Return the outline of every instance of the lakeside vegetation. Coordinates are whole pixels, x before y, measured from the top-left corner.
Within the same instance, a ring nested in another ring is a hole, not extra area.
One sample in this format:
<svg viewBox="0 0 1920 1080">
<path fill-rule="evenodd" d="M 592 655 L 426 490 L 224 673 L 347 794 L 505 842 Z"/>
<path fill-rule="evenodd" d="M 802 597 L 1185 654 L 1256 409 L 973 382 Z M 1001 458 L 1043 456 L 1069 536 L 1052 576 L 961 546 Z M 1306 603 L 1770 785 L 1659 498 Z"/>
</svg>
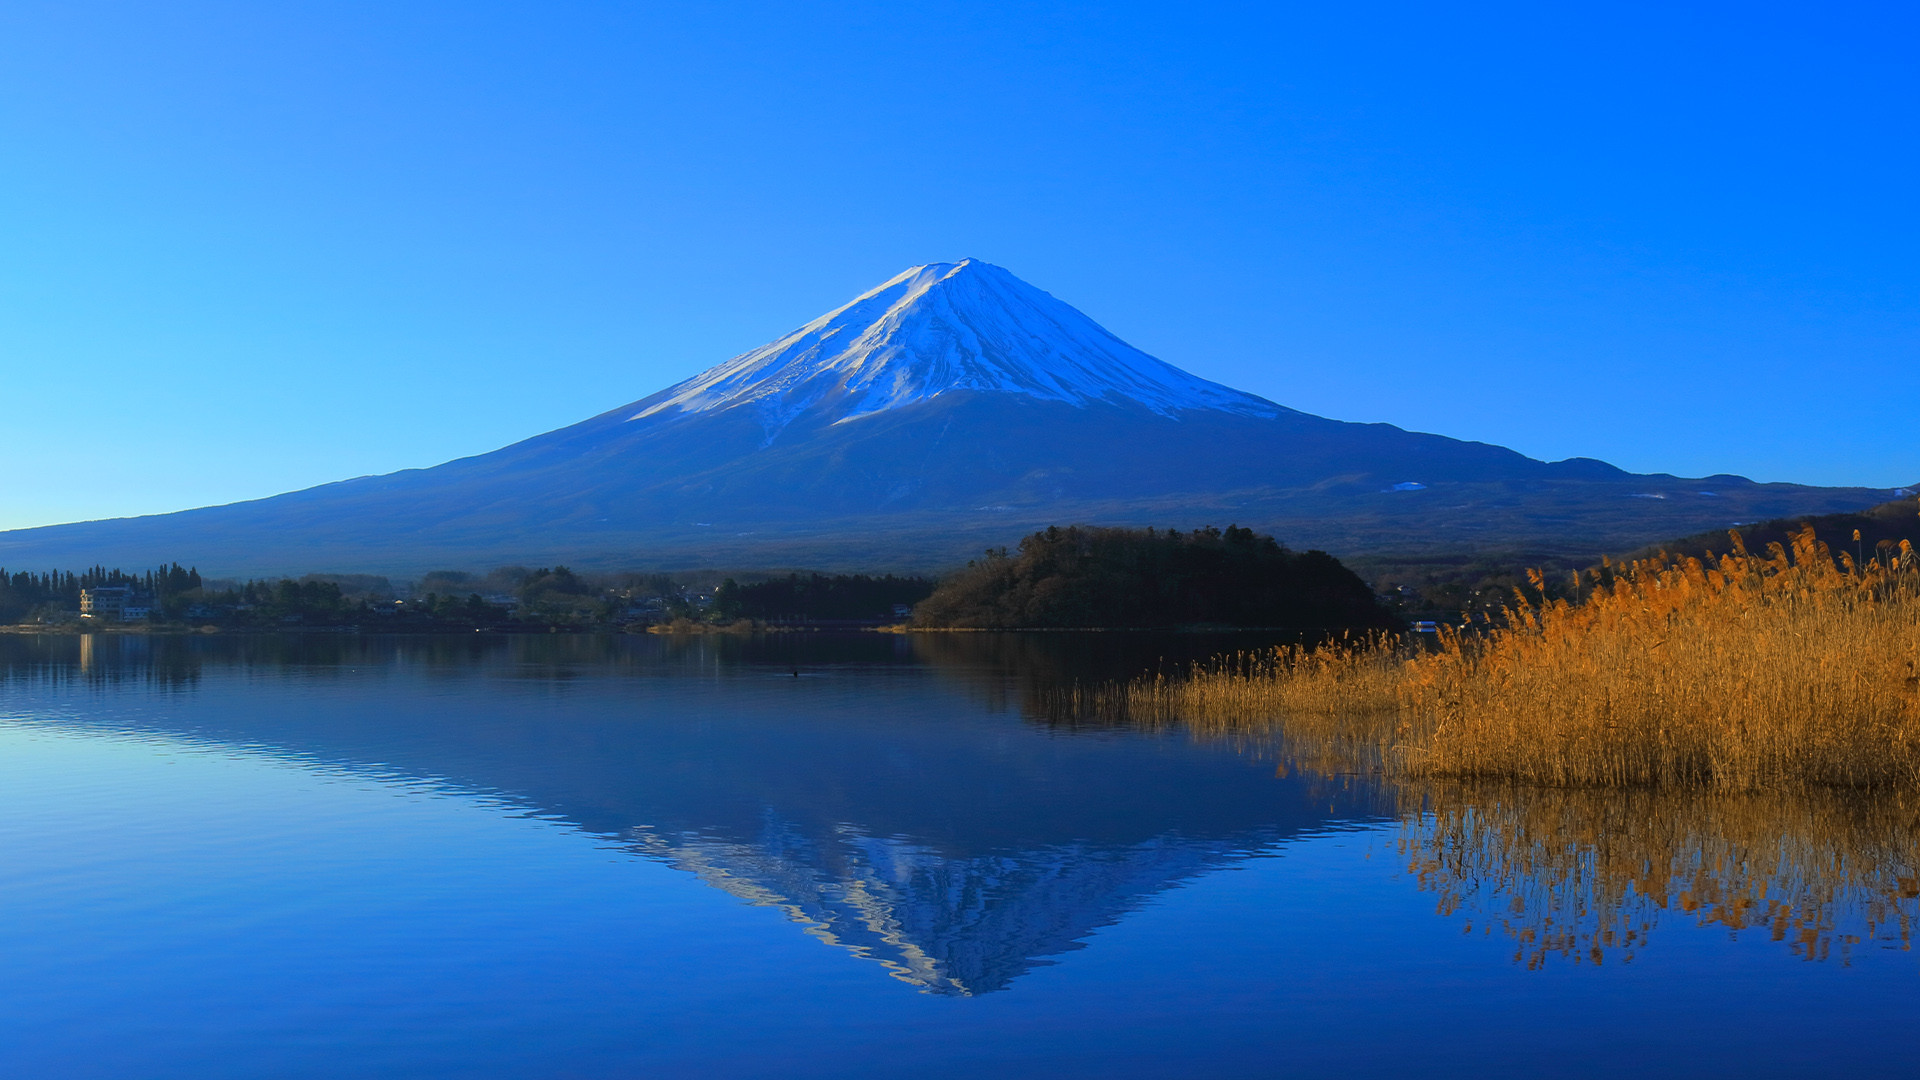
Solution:
<svg viewBox="0 0 1920 1080">
<path fill-rule="evenodd" d="M 15 623 L 78 612 L 81 591 L 102 587 L 129 588 L 140 591 L 160 605 L 183 607 L 183 598 L 198 594 L 204 584 L 197 569 L 183 568 L 177 562 L 151 571 L 129 573 L 123 570 L 96 566 L 80 572 L 62 571 L 37 572 L 0 570 L 0 623 Z"/>
<path fill-rule="evenodd" d="M 744 585 L 728 576 L 714 593 L 711 610 L 714 621 L 729 622 L 742 619 L 780 623 L 825 622 L 866 623 L 903 620 L 902 609 L 910 609 L 933 593 L 936 583 L 924 577 L 849 575 L 824 575 L 813 573 L 804 576 L 797 574 Z"/>
<path fill-rule="evenodd" d="M 174 566 L 139 574 L 97 567 L 84 572 L 10 573 L 0 569 L 0 625 L 35 630 L 327 629 L 377 632 L 576 631 L 762 629 L 772 625 L 872 625 L 905 618 L 895 605 L 912 605 L 932 591 L 931 580 L 890 576 L 797 574 L 725 576 L 711 570 L 680 573 L 579 573 L 567 567 L 506 567 L 484 574 L 447 570 L 430 572 L 412 583 L 367 574 L 316 574 L 273 580 L 204 580 L 198 571 Z M 104 586 L 128 588 L 144 614 L 132 619 L 84 618 L 80 610 L 80 591 Z"/>
<path fill-rule="evenodd" d="M 943 577 L 762 571 L 586 572 L 565 567 L 504 567 L 485 573 L 440 569 L 411 582 L 364 574 L 315 574 L 272 580 L 204 580 L 198 570 L 175 563 L 133 573 L 98 566 L 77 572 L 0 571 L 0 627 L 48 630 L 84 627 L 144 630 L 304 628 L 377 631 L 567 630 L 696 632 L 890 625 L 910 629 L 1289 628 L 1299 631 L 1397 629 L 1417 620 L 1478 625 L 1503 622 L 1517 592 L 1525 606 L 1582 601 L 1595 579 L 1617 572 L 1602 564 L 1548 563 L 1543 574 L 1519 570 L 1521 557 L 1484 554 L 1408 560 L 1379 554 L 1351 560 L 1358 573 L 1322 551 L 1295 552 L 1248 529 L 1169 531 L 1072 526 L 1034 533 L 1012 554 L 1002 547 Z M 1920 540 L 1911 498 L 1859 512 L 1766 522 L 1742 530 L 1751 546 L 1780 542 L 1807 528 L 1861 565 L 1890 559 L 1902 541 Z M 143 616 L 120 622 L 81 619 L 79 591 L 100 586 L 127 586 Z M 1665 555 L 1705 557 L 1713 540 L 1697 535 L 1671 541 Z M 1627 564 L 1657 556 L 1649 550 Z"/>
<path fill-rule="evenodd" d="M 650 581 L 644 574 L 589 580 L 564 568 L 509 568 L 484 576 L 452 571 L 434 572 L 418 582 L 397 585 L 384 576 L 357 574 L 311 574 L 295 579 L 233 581 L 203 578 L 199 571 L 174 564 L 154 572 L 134 573 L 97 567 L 82 573 L 9 573 L 0 569 L 0 623 L 39 629 L 106 628 L 123 630 L 172 628 L 416 630 L 538 628 L 614 619 L 645 606 L 659 592 L 658 611 L 694 611 L 689 587 L 670 580 Z M 80 613 L 81 590 L 118 586 L 132 590 L 132 599 L 146 614 L 134 619 L 89 619 Z"/>
<path fill-rule="evenodd" d="M 855 574 L 590 574 L 564 567 L 507 567 L 482 575 L 445 569 L 401 585 L 374 575 L 315 574 L 273 581 L 203 581 L 197 570 L 168 569 L 142 576 L 97 568 L 84 574 L 14 575 L 11 593 L 0 588 L 0 622 L 51 628 L 85 626 L 266 629 L 291 627 L 370 630 L 588 630 L 647 629 L 680 632 L 911 624 L 915 628 L 1137 628 L 1224 627 L 1387 629 L 1401 624 L 1365 583 L 1324 551 L 1295 552 L 1247 528 L 1168 530 L 1077 527 L 1047 529 L 1023 539 L 1015 556 L 1000 549 L 943 578 Z M 125 623 L 83 618 L 78 610 L 80 590 L 101 585 L 128 585 L 146 616 Z"/>
<path fill-rule="evenodd" d="M 1572 577 L 1573 571 L 1589 572 L 1603 563 L 1603 553 L 1629 563 L 1662 554 L 1703 557 L 1726 547 L 1727 531 L 1720 529 L 1666 540 L 1630 552 L 1608 552 L 1596 544 L 1587 555 L 1552 554 L 1523 549 L 1421 554 L 1386 550 L 1363 553 L 1343 560 L 1370 583 L 1405 620 L 1460 621 L 1461 616 L 1498 616 L 1518 588 L 1535 604 L 1545 599 L 1579 599 Z M 1799 516 L 1731 524 L 1740 530 L 1750 548 L 1762 550 L 1775 541 L 1788 547 L 1793 536 L 1809 526 L 1835 549 L 1855 552 L 1856 561 L 1865 562 L 1867 554 L 1898 546 L 1902 539 L 1920 543 L 1920 520 L 1915 517 L 1915 498 L 1906 497 L 1855 512 Z M 1568 547 L 1579 547 L 1577 531 L 1567 538 Z M 1538 586 L 1527 570 L 1540 570 Z"/>
<path fill-rule="evenodd" d="M 1360 636 L 1318 650 L 1295 647 L 1214 662 L 1179 678 L 1154 677 L 1115 688 L 1079 692 L 1069 708 L 1109 711 L 1226 734 L 1273 731 L 1321 758 L 1328 771 L 1361 768 L 1412 778 L 1495 778 L 1539 785 L 1777 790 L 1825 787 L 1886 789 L 1920 787 L 1920 568 L 1911 542 L 1882 546 L 1863 562 L 1851 551 L 1834 552 L 1809 528 L 1756 554 L 1733 532 L 1730 551 L 1716 557 L 1660 555 L 1597 568 L 1569 587 L 1582 602 L 1548 597 L 1540 576 L 1497 617 L 1483 617 L 1466 632 L 1445 628 L 1431 649 L 1410 648 L 1391 635 Z"/>
<path fill-rule="evenodd" d="M 995 549 L 947 578 L 913 613 L 914 628 L 1166 628 L 1197 625 L 1330 629 L 1395 627 L 1399 620 L 1380 604 L 1370 587 L 1333 557 L 1322 551 L 1293 552 L 1270 537 L 1234 526 L 1189 531 L 1076 526 L 1048 528 L 1022 539 L 1015 554 Z"/>
</svg>

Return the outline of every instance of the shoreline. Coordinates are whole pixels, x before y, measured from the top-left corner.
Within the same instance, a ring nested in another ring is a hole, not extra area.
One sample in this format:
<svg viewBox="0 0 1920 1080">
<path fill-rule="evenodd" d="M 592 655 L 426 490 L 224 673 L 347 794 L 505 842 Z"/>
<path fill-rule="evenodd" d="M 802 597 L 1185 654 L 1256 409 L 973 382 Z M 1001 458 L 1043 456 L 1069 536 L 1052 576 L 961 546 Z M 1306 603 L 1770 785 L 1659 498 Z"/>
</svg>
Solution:
<svg viewBox="0 0 1920 1080">
<path fill-rule="evenodd" d="M 568 634 L 691 636 L 814 633 L 888 634 L 893 635 L 1002 633 L 1045 634 L 1293 634 L 1311 638 L 1336 632 L 1322 628 L 1221 626 L 1207 624 L 1151 627 L 916 627 L 905 624 L 852 625 L 792 623 L 755 625 L 692 623 L 613 626 L 604 624 L 579 626 L 449 627 L 285 626 L 241 626 L 103 623 L 94 625 L 61 623 L 0 625 L 0 634 L 27 636 L 82 636 L 94 634 L 180 637 L 184 636 L 298 634 L 361 635 L 410 634 L 462 636 L 478 634 L 509 636 Z"/>
</svg>

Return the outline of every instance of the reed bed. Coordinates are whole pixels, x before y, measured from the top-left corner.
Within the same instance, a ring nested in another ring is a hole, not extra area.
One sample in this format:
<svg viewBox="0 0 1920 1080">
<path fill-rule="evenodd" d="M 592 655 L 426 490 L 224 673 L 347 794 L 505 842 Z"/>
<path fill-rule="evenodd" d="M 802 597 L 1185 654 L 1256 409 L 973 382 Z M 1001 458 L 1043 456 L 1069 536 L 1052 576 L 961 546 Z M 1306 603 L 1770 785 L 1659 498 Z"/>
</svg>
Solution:
<svg viewBox="0 0 1920 1080">
<path fill-rule="evenodd" d="M 1815 787 L 1920 788 L 1920 562 L 1908 541 L 1863 557 L 1830 551 L 1809 529 L 1761 554 L 1748 551 L 1734 532 L 1729 553 L 1704 559 L 1662 556 L 1594 569 L 1570 582 L 1579 602 L 1517 595 L 1502 617 L 1443 632 L 1429 648 L 1384 634 L 1224 659 L 1177 678 L 1157 677 L 1103 690 L 1078 691 L 1070 707 L 1189 727 L 1204 733 L 1277 736 L 1313 767 L 1374 769 L 1408 778 L 1495 778 L 1548 786 L 1685 787 L 1739 792 Z"/>
</svg>

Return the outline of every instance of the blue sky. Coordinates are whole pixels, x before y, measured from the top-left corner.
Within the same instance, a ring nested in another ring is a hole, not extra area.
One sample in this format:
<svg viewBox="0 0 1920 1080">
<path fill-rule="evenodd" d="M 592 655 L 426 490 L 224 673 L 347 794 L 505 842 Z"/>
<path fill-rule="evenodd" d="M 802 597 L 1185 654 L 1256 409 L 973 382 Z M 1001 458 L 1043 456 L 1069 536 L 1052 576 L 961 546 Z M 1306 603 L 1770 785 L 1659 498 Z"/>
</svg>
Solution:
<svg viewBox="0 0 1920 1080">
<path fill-rule="evenodd" d="M 0 10 L 0 351 L 9 438 L 0 441 L 0 527 L 189 508 L 478 453 L 635 399 L 776 336 L 911 264 L 976 256 L 1006 267 L 1171 363 L 1307 411 L 1501 443 L 1538 457 L 1597 456 L 1635 470 L 1884 486 L 1920 481 L 1920 197 L 1920 75 L 1911 7 L 1788 7 L 1259 5 L 391 3 L 100 4 L 12 0 Z"/>
</svg>

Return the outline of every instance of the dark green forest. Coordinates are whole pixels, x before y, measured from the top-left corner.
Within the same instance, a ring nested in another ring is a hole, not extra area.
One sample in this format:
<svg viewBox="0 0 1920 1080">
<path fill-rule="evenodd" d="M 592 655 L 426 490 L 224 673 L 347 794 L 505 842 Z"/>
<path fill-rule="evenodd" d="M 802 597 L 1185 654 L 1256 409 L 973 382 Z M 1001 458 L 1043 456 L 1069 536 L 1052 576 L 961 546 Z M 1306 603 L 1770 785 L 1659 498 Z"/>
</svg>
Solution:
<svg viewBox="0 0 1920 1080">
<path fill-rule="evenodd" d="M 482 600 L 477 594 L 464 597 L 434 595 L 402 605 L 363 595 L 349 595 L 337 581 L 318 574 L 295 580 L 206 583 L 198 571 L 175 563 L 152 571 L 132 573 L 98 566 L 83 572 L 0 572 L 0 624 L 59 623 L 73 619 L 80 606 L 80 591 L 102 587 L 130 587 L 138 603 L 149 606 L 154 614 L 146 621 L 216 623 L 235 626 L 347 626 L 372 621 L 433 629 L 443 622 L 467 627 L 497 626 L 508 621 L 508 609 Z"/>
<path fill-rule="evenodd" d="M 177 562 L 151 571 L 133 573 L 97 566 L 82 572 L 54 571 L 39 573 L 28 571 L 10 572 L 0 567 L 0 623 L 17 623 L 39 615 L 78 609 L 81 590 L 102 587 L 130 587 L 153 600 L 156 606 L 179 605 L 184 596 L 201 588 L 203 583 L 197 569 L 182 568 Z"/>
<path fill-rule="evenodd" d="M 721 583 L 713 598 L 712 615 L 720 620 L 751 619 L 772 622 L 833 621 L 883 621 L 894 618 L 895 605 L 914 606 L 934 592 L 933 582 L 917 577 L 850 575 L 827 576 L 816 573 L 803 576 L 796 574 L 742 586 L 730 577 Z"/>
<path fill-rule="evenodd" d="M 1187 625 L 1313 628 L 1391 628 L 1399 620 L 1380 604 L 1367 584 L 1333 557 L 1321 551 L 1293 552 L 1272 538 L 1240 527 L 1188 531 L 1074 526 L 1036 532 L 1021 541 L 1015 554 L 995 550 L 945 580 L 913 613 L 915 626 L 971 628 L 1168 627 Z"/>
</svg>

